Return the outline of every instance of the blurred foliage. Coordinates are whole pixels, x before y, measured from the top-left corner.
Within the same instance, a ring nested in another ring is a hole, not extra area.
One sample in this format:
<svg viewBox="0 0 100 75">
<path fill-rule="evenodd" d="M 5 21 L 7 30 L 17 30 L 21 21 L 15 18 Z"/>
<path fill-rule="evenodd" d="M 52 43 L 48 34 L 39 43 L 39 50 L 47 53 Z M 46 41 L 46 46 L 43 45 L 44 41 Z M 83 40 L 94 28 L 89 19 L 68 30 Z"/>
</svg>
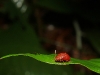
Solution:
<svg viewBox="0 0 100 75">
<path fill-rule="evenodd" d="M 37 3 L 37 5 L 41 6 L 39 7 L 49 8 L 51 10 L 62 13 L 72 14 L 81 16 L 81 17 L 90 22 L 94 24 L 99 24 L 98 23 L 100 22 L 99 16 L 100 17 L 99 13 L 100 13 L 99 9 L 100 5 L 100 1 L 98 0 L 92 0 L 94 1 L 86 0 L 88 1 L 84 0 L 79 0 L 81 1 L 77 0 L 69 0 L 71 1 L 67 0 L 62 0 L 64 1 L 60 0 L 47 0 L 49 1 L 45 0 L 39 0 Z M 100 43 L 99 39 L 100 37 L 99 32 L 100 32 L 98 27 L 100 26 L 96 26 L 94 25 L 94 27 L 91 26 L 93 25 L 86 25 L 88 26 L 84 25 L 85 26 L 86 26 L 84 30 L 82 31 L 85 32 L 86 35 L 89 40 L 90 40 L 92 44 L 98 52 L 100 52 L 100 48 L 99 43 Z M 93 28 L 94 28 L 95 29 L 90 29 Z M 77 17 L 76 15 L 75 18 Z M 83 23 L 85 24 L 84 21 Z M 89 26 L 89 30 L 88 28 Z"/>
<path fill-rule="evenodd" d="M 94 28 L 86 30 L 84 31 L 88 34 L 85 36 L 89 39 L 96 51 L 100 54 L 100 33 L 99 35 L 100 32 L 99 27 L 95 27 L 97 28 Z"/>
<path fill-rule="evenodd" d="M 99 12 L 100 3 L 99 5 L 100 1 L 98 0 L 92 0 L 94 1 L 86 0 L 62 0 L 64 1 L 60 0 L 38 0 L 36 4 L 37 5 L 41 7 L 48 8 L 51 10 L 62 13 L 72 14 L 76 14 L 77 16 L 77 14 L 81 16 L 86 19 L 96 23 L 97 22 L 99 22 L 100 20 L 99 19 L 100 15 L 99 17 L 100 10 Z"/>
<path fill-rule="evenodd" d="M 51 10 L 62 13 L 70 13 L 68 14 L 72 13 L 73 10 L 71 8 L 69 2 L 65 1 L 67 0 L 60 1 L 62 0 L 39 0 L 36 2 L 36 6 L 37 5 L 41 7 L 48 8 Z"/>
</svg>

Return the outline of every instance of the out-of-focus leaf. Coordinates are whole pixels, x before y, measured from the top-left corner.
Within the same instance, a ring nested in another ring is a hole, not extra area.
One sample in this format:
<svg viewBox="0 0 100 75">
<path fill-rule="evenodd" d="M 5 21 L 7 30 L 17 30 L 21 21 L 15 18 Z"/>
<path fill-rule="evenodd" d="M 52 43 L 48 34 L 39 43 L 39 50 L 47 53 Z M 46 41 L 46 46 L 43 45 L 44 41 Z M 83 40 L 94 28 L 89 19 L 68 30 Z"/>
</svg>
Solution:
<svg viewBox="0 0 100 75">
<path fill-rule="evenodd" d="M 100 21 L 99 17 L 100 17 L 99 15 L 100 11 L 99 12 L 100 2 L 98 1 L 88 1 L 90 0 L 85 1 L 81 1 L 77 2 L 78 1 L 74 1 L 70 0 L 72 1 L 64 0 L 38 0 L 36 4 L 37 5 L 41 7 L 47 8 L 54 11 L 62 13 L 68 13 L 66 14 L 70 13 L 69 14 L 73 13 L 78 15 L 82 17 L 87 20 L 92 21 L 90 22 L 95 22 L 95 23 Z"/>
<path fill-rule="evenodd" d="M 89 39 L 95 49 L 96 50 L 98 50 L 96 51 L 100 53 L 100 30 L 97 28 L 93 28 L 95 29 L 88 29 L 86 32 L 85 30 L 87 38 Z"/>
<path fill-rule="evenodd" d="M 69 3 L 65 0 L 61 1 L 63 0 L 39 0 L 36 2 L 36 6 L 37 5 L 41 7 L 47 8 L 51 10 L 63 13 L 72 13 L 72 10 Z"/>
</svg>

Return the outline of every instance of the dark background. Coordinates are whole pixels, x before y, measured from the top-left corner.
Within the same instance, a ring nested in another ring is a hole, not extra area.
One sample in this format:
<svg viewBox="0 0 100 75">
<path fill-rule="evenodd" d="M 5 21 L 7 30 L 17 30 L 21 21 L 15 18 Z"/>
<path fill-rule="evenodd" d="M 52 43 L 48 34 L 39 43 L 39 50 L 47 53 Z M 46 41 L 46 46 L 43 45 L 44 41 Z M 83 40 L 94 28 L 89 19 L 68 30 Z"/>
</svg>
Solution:
<svg viewBox="0 0 100 75">
<path fill-rule="evenodd" d="M 66 52 L 72 57 L 84 60 L 87 60 L 100 57 L 100 29 L 99 25 L 100 23 L 100 1 L 98 0 L 0 0 L 0 57 L 6 55 L 14 53 L 37 53 L 50 54 L 54 53 L 55 50 L 57 50 L 57 53 Z M 86 68 L 79 65 L 71 65 L 63 66 L 51 65 L 40 62 L 28 57 L 19 56 L 17 57 L 11 57 L 0 61 L 0 75 L 74 75 L 96 75 L 98 74 L 91 71 Z"/>
</svg>

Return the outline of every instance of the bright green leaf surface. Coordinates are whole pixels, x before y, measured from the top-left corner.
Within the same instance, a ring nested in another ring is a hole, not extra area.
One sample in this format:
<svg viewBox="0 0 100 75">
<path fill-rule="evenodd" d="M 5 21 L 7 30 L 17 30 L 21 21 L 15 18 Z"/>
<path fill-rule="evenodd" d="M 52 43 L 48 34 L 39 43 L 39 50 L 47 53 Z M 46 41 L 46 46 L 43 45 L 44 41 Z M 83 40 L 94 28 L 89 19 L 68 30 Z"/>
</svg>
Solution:
<svg viewBox="0 0 100 75">
<path fill-rule="evenodd" d="M 28 56 L 33 58 L 39 61 L 50 64 L 60 65 L 64 65 L 75 64 L 79 64 L 86 67 L 91 70 L 95 72 L 100 73 L 100 62 L 99 64 L 100 60 L 100 59 L 96 59 L 86 60 L 81 60 L 73 58 L 70 58 L 72 59 L 68 62 L 58 63 L 60 62 L 55 62 L 54 57 L 56 56 L 53 54 L 49 55 L 37 54 L 33 54 L 28 53 L 24 54 L 12 54 L 1 57 L 1 59 L 2 59 L 13 56 L 20 56 L 18 55 Z"/>
</svg>

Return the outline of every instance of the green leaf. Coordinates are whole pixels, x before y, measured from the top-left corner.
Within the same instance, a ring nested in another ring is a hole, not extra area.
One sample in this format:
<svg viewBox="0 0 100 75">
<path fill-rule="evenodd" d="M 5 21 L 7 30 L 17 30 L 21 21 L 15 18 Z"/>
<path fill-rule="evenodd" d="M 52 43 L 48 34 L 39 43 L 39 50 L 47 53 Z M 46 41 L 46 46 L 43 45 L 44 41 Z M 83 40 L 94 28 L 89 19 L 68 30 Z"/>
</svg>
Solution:
<svg viewBox="0 0 100 75">
<path fill-rule="evenodd" d="M 33 58 L 39 61 L 50 64 L 60 65 L 64 65 L 75 64 L 79 64 L 85 67 L 86 67 L 91 70 L 95 72 L 100 74 L 100 62 L 99 64 L 100 60 L 100 59 L 96 59 L 86 60 L 81 60 L 73 58 L 70 58 L 72 59 L 68 62 L 64 62 L 58 63 L 60 62 L 55 62 L 54 57 L 55 59 L 55 54 L 46 55 L 40 54 L 33 54 L 27 53 L 25 54 L 12 54 L 4 56 L 0 58 L 1 59 L 7 58 L 13 56 L 19 56 L 19 55 L 32 57 Z"/>
</svg>

